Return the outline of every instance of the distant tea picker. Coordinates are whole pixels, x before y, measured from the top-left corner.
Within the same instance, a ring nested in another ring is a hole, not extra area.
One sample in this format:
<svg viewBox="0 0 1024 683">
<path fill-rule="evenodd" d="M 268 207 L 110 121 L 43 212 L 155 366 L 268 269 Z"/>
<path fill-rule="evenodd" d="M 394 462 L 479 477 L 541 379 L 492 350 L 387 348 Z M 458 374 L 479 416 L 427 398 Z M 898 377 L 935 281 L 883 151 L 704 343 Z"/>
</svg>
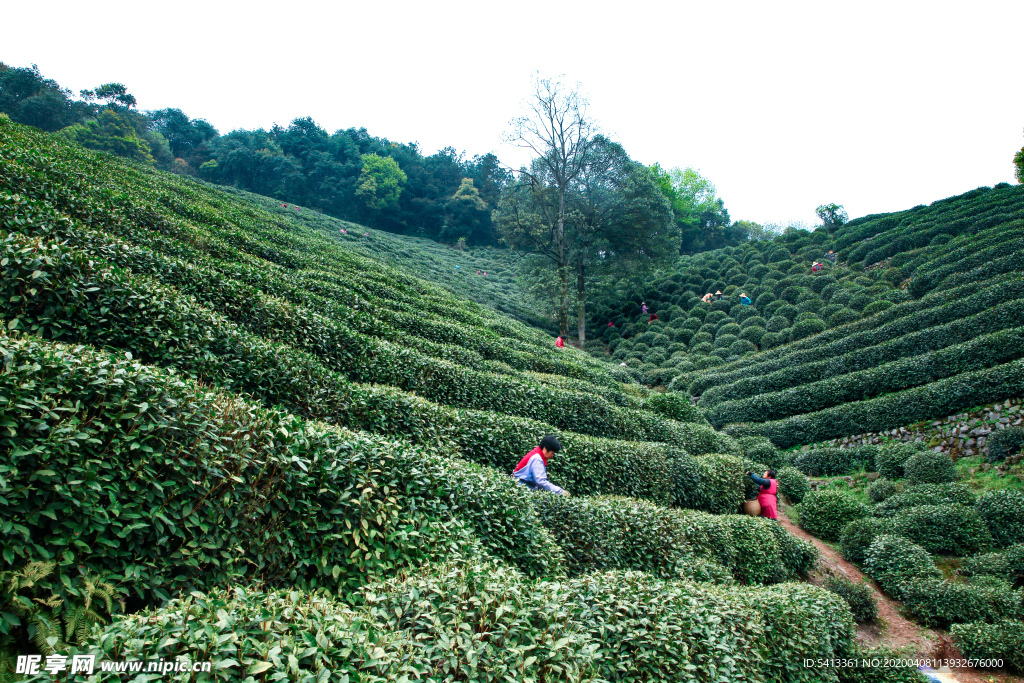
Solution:
<svg viewBox="0 0 1024 683">
<path fill-rule="evenodd" d="M 538 447 L 527 453 L 520 461 L 514 470 L 512 476 L 519 482 L 533 489 L 538 489 L 560 494 L 569 495 L 566 490 L 548 481 L 546 471 L 546 466 L 549 459 L 561 449 L 560 443 L 555 436 L 549 434 L 542 438 Z"/>
</svg>

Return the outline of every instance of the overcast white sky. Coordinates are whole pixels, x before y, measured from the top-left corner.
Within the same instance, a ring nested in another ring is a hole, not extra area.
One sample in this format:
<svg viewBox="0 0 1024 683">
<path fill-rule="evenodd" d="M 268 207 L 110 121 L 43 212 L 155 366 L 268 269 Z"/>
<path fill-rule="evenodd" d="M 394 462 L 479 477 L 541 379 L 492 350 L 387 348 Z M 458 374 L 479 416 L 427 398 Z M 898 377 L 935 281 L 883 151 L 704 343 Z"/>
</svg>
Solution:
<svg viewBox="0 0 1024 683">
<path fill-rule="evenodd" d="M 501 140 L 528 91 L 531 72 L 565 76 L 589 96 L 593 118 L 639 162 L 696 168 L 716 185 L 733 219 L 815 224 L 814 207 L 830 201 L 845 205 L 851 217 L 904 209 L 983 186 L 1013 181 L 1012 156 L 1024 143 L 1024 83 L 1020 49 L 1024 4 L 1021 0 L 960 2 L 836 1 L 570 2 L 523 0 L 516 2 L 230 2 L 183 0 L 173 3 L 5 1 L 0 14 L 0 60 L 15 67 L 37 63 L 44 75 L 75 91 L 114 80 L 126 84 L 144 110 L 173 107 L 209 121 L 223 133 L 236 128 L 267 127 L 310 115 L 327 130 L 365 126 L 371 134 L 402 142 L 418 142 L 426 154 L 448 145 L 471 155 L 492 151 L 508 163 L 520 160 Z"/>
</svg>

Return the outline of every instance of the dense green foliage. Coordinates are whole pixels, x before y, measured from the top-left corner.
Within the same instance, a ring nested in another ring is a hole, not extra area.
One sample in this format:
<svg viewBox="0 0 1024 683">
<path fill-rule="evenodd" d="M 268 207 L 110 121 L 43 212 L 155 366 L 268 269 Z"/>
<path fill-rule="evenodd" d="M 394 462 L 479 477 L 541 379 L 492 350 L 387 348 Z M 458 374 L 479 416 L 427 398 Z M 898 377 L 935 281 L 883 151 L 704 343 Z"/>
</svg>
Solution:
<svg viewBox="0 0 1024 683">
<path fill-rule="evenodd" d="M 993 462 L 1001 461 L 1010 456 L 1024 452 L 1024 426 L 1011 426 L 992 433 L 987 443 L 989 447 L 989 460 Z"/>
<path fill-rule="evenodd" d="M 877 607 L 873 595 L 873 590 L 866 584 L 852 581 L 842 576 L 830 576 L 823 584 L 824 588 L 842 597 L 849 605 L 855 621 L 861 623 L 874 620 L 877 615 Z"/>
<path fill-rule="evenodd" d="M 865 506 L 839 489 L 823 489 L 810 492 L 805 496 L 800 506 L 800 524 L 802 528 L 824 540 L 838 541 L 845 526 L 854 520 L 867 516 L 869 512 Z"/>
<path fill-rule="evenodd" d="M 864 567 L 868 574 L 877 581 L 886 592 L 901 599 L 903 594 L 903 587 L 912 583 L 930 579 L 938 579 L 940 574 L 931 557 L 925 549 L 907 539 L 891 535 L 884 534 L 876 537 L 865 552 Z"/>
<path fill-rule="evenodd" d="M 1016 396 L 1020 391 L 1024 320 L 1024 284 L 1018 268 L 1024 249 L 1024 188 L 1000 184 L 903 212 L 863 218 L 815 231 L 790 231 L 778 237 L 681 258 L 673 270 L 639 285 L 624 282 L 600 302 L 592 319 L 597 326 L 610 319 L 617 325 L 604 333 L 614 359 L 638 368 L 647 384 L 662 384 L 699 398 L 713 426 L 728 426 L 733 436 L 768 436 L 780 449 L 868 431 L 880 431 Z M 639 301 L 645 301 L 660 319 L 650 324 L 635 318 Z M 723 300 L 701 301 L 704 293 L 722 291 Z M 811 271 L 813 260 L 824 264 L 821 270 Z M 751 304 L 739 302 L 745 292 Z"/>
<path fill-rule="evenodd" d="M 902 488 L 899 484 L 885 477 L 880 477 L 866 486 L 866 492 L 871 502 L 876 503 L 882 502 L 894 495 L 901 492 Z"/>
<path fill-rule="evenodd" d="M 821 672 L 804 669 L 802 659 L 839 656 L 852 646 L 853 622 L 841 598 L 814 586 L 788 584 L 755 592 L 724 591 L 707 584 L 659 580 L 638 572 L 605 572 L 566 582 L 529 583 L 515 572 L 490 564 L 449 565 L 363 589 L 359 606 L 297 592 L 255 593 L 240 589 L 187 596 L 157 611 L 141 613 L 105 630 L 98 638 L 101 653 L 117 653 L 118 658 L 167 659 L 186 653 L 196 661 L 214 660 L 214 680 L 236 680 L 245 672 L 304 670 L 326 681 L 358 680 L 369 683 L 436 674 L 480 681 L 532 680 L 609 681 L 685 679 L 689 680 L 818 681 Z M 487 633 L 488 637 L 464 637 L 464 632 Z M 231 649 L 221 649 L 218 643 L 231 638 Z"/>
<path fill-rule="evenodd" d="M 1024 543 L 1024 491 L 1016 490 L 999 490 L 986 493 L 979 497 L 976 504 L 977 511 L 991 531 L 994 543 L 997 547 L 1004 548 L 1014 544 Z"/>
<path fill-rule="evenodd" d="M 243 667 L 259 680 L 272 657 L 322 677 L 378 676 L 478 666 L 490 672 L 540 671 L 556 660 L 591 676 L 655 678 L 682 667 L 709 682 L 732 667 L 751 680 L 814 680 L 818 674 L 800 667 L 803 656 L 837 657 L 850 649 L 850 613 L 838 599 L 814 587 L 780 583 L 807 573 L 818 553 L 769 520 L 667 508 L 672 503 L 734 514 L 743 496 L 743 450 L 735 440 L 712 429 L 686 399 L 620 383 L 606 365 L 572 349 L 554 350 L 547 336 L 352 249 L 353 240 L 322 226 L 190 181 L 90 153 L 0 119 L 0 315 L 0 446 L 8 536 L 0 549 L 4 581 L 43 559 L 54 567 L 33 596 L 68 600 L 81 591 L 80 574 L 94 585 L 114 584 L 132 611 L 203 590 L 165 608 L 157 622 L 135 616 L 116 621 L 96 643 L 103 652 L 175 647 L 167 638 L 132 640 L 135 627 L 154 634 L 188 611 L 188 627 L 177 631 L 193 656 L 216 659 L 229 679 Z M 507 476 L 514 465 L 545 433 L 557 433 L 564 447 L 550 462 L 550 477 L 574 496 L 536 495 Z M 462 629 L 462 605 L 469 594 L 496 596 L 478 613 L 516 641 L 480 641 L 455 655 L 436 644 Z M 307 639 L 217 616 L 225 608 L 237 615 L 289 611 L 314 640 L 338 636 L 314 655 Z M 26 646 L 31 617 L 5 605 L 0 645 Z M 238 636 L 230 654 L 209 637 L 211 630 Z M 619 604 L 634 610 L 635 624 L 609 638 L 609 625 L 626 626 Z M 426 617 L 444 613 L 456 620 L 425 627 Z M 559 652 L 543 662 L 533 640 Z M 754 441 L 767 456 L 785 459 L 762 439 Z M 215 586 L 259 585 L 224 594 Z M 341 595 L 346 602 L 328 601 L 319 587 Z M 778 584 L 754 592 L 737 584 Z"/>
<path fill-rule="evenodd" d="M 809 492 L 811 488 L 809 479 L 805 474 L 795 467 L 784 467 L 778 471 L 777 475 L 778 487 L 779 493 L 784 496 L 792 502 L 799 504 Z"/>
<path fill-rule="evenodd" d="M 734 456 L 715 454 L 694 457 L 679 452 L 670 459 L 669 466 L 674 487 L 673 500 L 677 506 L 715 513 L 725 513 L 736 512 L 744 500 L 745 472 L 742 460 Z"/>
<path fill-rule="evenodd" d="M 793 466 L 805 474 L 812 476 L 830 476 L 843 475 L 862 467 L 869 470 L 875 469 L 876 463 L 876 454 L 879 449 L 873 446 L 846 448 L 816 448 L 806 451 L 802 451 L 795 455 L 792 460 Z"/>
<path fill-rule="evenodd" d="M 973 493 L 963 483 L 944 483 L 946 484 L 922 485 L 908 488 L 901 492 L 892 495 L 880 502 L 872 508 L 872 514 L 879 517 L 888 518 L 902 509 L 911 508 L 922 505 L 935 505 L 954 504 L 964 506 L 973 506 L 976 499 Z"/>
<path fill-rule="evenodd" d="M 1024 621 L 1005 620 L 995 623 L 977 623 L 955 624 L 950 628 L 954 641 L 966 657 L 987 660 L 993 659 L 1002 660 L 1006 667 L 1024 674 Z"/>
<path fill-rule="evenodd" d="M 969 555 L 987 549 L 991 546 L 991 537 L 985 523 L 975 508 L 954 504 L 944 505 L 921 505 L 900 510 L 889 521 L 891 533 L 907 538 L 935 554 Z"/>
<path fill-rule="evenodd" d="M 921 451 L 911 456 L 904 464 L 904 471 L 908 485 L 936 484 L 956 481 L 957 476 L 954 463 L 950 455 L 944 452 Z"/>
<path fill-rule="evenodd" d="M 843 528 L 839 539 L 839 543 L 843 556 L 851 562 L 864 563 L 866 552 L 877 536 L 890 533 L 888 520 L 884 520 L 871 517 L 863 517 L 850 522 Z"/>
</svg>

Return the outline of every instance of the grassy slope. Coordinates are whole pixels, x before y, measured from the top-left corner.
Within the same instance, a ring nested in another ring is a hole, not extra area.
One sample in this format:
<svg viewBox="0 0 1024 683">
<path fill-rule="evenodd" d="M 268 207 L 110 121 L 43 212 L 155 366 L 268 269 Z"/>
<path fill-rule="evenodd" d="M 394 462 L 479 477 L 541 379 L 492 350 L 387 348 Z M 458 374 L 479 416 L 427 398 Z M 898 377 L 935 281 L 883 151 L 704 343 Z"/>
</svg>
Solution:
<svg viewBox="0 0 1024 683">
<path fill-rule="evenodd" d="M 550 317 L 522 286 L 517 273 L 520 257 L 507 249 L 479 247 L 459 251 L 447 245 L 424 238 L 388 233 L 338 219 L 301 207 L 297 212 L 292 204 L 285 205 L 273 199 L 230 188 L 220 188 L 279 217 L 288 216 L 288 221 L 306 226 L 322 234 L 341 241 L 351 251 L 391 265 L 425 280 L 439 284 L 457 295 L 484 305 L 536 327 L 551 328 Z"/>
</svg>

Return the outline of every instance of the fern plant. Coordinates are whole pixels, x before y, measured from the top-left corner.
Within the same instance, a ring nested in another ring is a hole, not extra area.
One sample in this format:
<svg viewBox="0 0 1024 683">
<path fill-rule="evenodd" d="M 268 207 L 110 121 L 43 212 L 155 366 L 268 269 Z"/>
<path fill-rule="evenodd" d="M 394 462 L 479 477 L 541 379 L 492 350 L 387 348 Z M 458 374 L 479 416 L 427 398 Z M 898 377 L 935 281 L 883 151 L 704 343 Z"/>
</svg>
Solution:
<svg viewBox="0 0 1024 683">
<path fill-rule="evenodd" d="M 0 610 L 3 614 L 0 625 L 0 649 L 5 649 L 26 636 L 42 654 L 47 655 L 66 650 L 72 644 L 82 644 L 91 632 L 94 625 L 105 624 L 114 612 L 115 599 L 121 609 L 124 605 L 115 586 L 96 575 L 80 576 L 55 586 L 50 579 L 56 568 L 56 563 L 51 561 L 28 562 L 22 569 L 0 572 Z M 54 589 L 58 587 L 65 588 L 58 593 Z"/>
</svg>

